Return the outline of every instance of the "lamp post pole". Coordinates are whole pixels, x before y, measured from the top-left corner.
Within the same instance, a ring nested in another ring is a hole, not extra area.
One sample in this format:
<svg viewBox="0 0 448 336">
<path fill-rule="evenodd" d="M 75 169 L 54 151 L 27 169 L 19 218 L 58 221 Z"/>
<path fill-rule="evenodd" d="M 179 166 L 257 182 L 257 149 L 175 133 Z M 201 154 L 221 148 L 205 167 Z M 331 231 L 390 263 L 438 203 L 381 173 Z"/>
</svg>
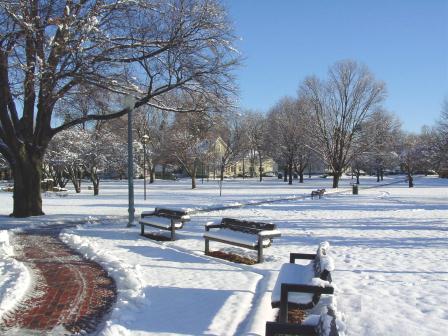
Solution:
<svg viewBox="0 0 448 336">
<path fill-rule="evenodd" d="M 143 169 L 144 185 L 144 200 L 146 200 L 146 143 L 144 142 L 143 141 L 144 158 Z"/>
<path fill-rule="evenodd" d="M 149 136 L 145 134 L 142 138 L 143 147 L 144 155 L 143 169 L 144 185 L 144 200 L 146 200 L 146 144 L 147 144 L 149 140 Z"/>
<path fill-rule="evenodd" d="M 128 96 L 126 99 L 126 104 L 129 110 L 128 115 L 128 214 L 129 212 L 127 227 L 132 227 L 134 224 L 134 215 L 135 211 L 134 204 L 134 196 L 133 173 L 133 148 L 132 125 L 132 113 L 134 108 L 135 102 L 132 96 Z"/>
</svg>

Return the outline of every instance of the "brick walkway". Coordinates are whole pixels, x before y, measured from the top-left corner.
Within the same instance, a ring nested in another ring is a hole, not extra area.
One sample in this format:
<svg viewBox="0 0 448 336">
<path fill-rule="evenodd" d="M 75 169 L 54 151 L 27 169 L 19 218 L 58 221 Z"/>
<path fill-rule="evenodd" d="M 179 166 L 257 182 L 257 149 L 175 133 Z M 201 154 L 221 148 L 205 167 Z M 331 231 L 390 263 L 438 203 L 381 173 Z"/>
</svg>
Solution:
<svg viewBox="0 0 448 336">
<path fill-rule="evenodd" d="M 59 239 L 60 227 L 48 227 L 28 230 L 14 236 L 13 241 L 16 252 L 16 259 L 25 263 L 31 272 L 33 281 L 26 296 L 13 311 L 5 315 L 0 322 L 0 335 L 67 335 L 80 333 L 82 334 L 94 331 L 110 310 L 116 298 L 116 288 L 115 283 L 99 265 L 82 257 L 79 253 L 71 249 Z"/>
</svg>

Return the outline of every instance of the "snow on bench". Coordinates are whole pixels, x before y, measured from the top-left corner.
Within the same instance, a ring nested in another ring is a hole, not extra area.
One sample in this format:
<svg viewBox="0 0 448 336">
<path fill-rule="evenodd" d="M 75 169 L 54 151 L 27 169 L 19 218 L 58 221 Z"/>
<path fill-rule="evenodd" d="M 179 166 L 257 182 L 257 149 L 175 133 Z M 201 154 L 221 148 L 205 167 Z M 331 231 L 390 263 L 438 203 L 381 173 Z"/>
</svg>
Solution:
<svg viewBox="0 0 448 336">
<path fill-rule="evenodd" d="M 219 224 L 211 222 L 207 223 L 205 227 L 206 231 L 203 236 L 205 240 L 205 254 L 209 254 L 209 241 L 214 241 L 251 249 L 258 251 L 257 260 L 259 263 L 263 261 L 263 249 L 270 246 L 273 238 L 281 236 L 275 225 L 271 223 L 254 222 L 229 218 L 223 218 Z"/>
<path fill-rule="evenodd" d="M 144 227 L 149 226 L 154 227 L 159 229 L 168 230 L 171 232 L 171 240 L 175 240 L 175 230 L 183 228 L 184 223 L 190 220 L 190 216 L 188 215 L 186 211 L 169 209 L 163 208 L 155 208 L 155 211 L 145 211 L 141 213 L 141 219 L 138 221 L 141 226 L 141 235 L 144 236 Z"/>
<path fill-rule="evenodd" d="M 271 306 L 274 308 L 280 308 L 279 317 L 279 322 L 287 322 L 287 314 L 289 306 L 305 310 L 313 308 L 319 301 L 322 294 L 333 294 L 334 289 L 331 285 L 331 272 L 334 268 L 334 264 L 332 258 L 328 256 L 329 245 L 328 241 L 320 244 L 316 253 L 317 254 L 290 253 L 290 263 L 283 264 L 281 268 L 271 296 Z M 294 263 L 298 259 L 310 260 L 310 262 L 304 265 Z"/>
</svg>

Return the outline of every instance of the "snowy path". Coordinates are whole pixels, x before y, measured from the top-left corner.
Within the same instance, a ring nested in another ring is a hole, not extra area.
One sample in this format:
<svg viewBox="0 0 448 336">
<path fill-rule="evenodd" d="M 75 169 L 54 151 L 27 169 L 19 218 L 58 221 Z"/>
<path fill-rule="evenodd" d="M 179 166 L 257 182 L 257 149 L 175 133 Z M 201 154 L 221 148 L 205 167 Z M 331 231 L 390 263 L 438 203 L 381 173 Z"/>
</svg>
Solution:
<svg viewBox="0 0 448 336">
<path fill-rule="evenodd" d="M 1 335 L 26 335 L 30 334 L 49 335 L 64 335 L 68 332 L 75 333 L 82 331 L 94 331 L 115 302 L 115 283 L 98 264 L 84 259 L 61 241 L 58 236 L 62 228 L 58 227 L 47 228 L 31 229 L 14 235 L 13 241 L 16 252 L 16 259 L 26 264 L 32 275 L 33 281 L 24 299 L 11 311 L 1 318 L 0 325 Z"/>
</svg>

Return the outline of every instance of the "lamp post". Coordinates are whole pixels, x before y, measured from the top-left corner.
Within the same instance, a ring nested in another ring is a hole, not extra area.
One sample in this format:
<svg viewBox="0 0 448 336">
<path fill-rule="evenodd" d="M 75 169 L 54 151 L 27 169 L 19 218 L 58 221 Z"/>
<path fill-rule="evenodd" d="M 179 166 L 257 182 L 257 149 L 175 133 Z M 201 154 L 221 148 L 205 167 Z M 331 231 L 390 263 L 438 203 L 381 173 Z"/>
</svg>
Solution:
<svg viewBox="0 0 448 336">
<path fill-rule="evenodd" d="M 76 172 L 78 179 L 78 190 L 75 192 L 79 193 L 81 192 L 81 188 L 82 172 L 82 168 L 83 166 L 81 162 L 78 162 L 76 165 Z"/>
<path fill-rule="evenodd" d="M 144 200 L 146 200 L 146 145 L 149 141 L 150 138 L 149 137 L 146 133 L 142 138 L 143 150 L 143 158 L 144 156 L 143 169 L 144 187 Z"/>
<path fill-rule="evenodd" d="M 128 215 L 129 213 L 127 227 L 131 227 L 134 226 L 134 215 L 135 211 L 134 204 L 134 196 L 133 173 L 133 148 L 132 125 L 132 114 L 135 104 L 135 100 L 133 96 L 129 95 L 125 97 L 125 108 L 129 109 L 128 116 Z"/>
</svg>

